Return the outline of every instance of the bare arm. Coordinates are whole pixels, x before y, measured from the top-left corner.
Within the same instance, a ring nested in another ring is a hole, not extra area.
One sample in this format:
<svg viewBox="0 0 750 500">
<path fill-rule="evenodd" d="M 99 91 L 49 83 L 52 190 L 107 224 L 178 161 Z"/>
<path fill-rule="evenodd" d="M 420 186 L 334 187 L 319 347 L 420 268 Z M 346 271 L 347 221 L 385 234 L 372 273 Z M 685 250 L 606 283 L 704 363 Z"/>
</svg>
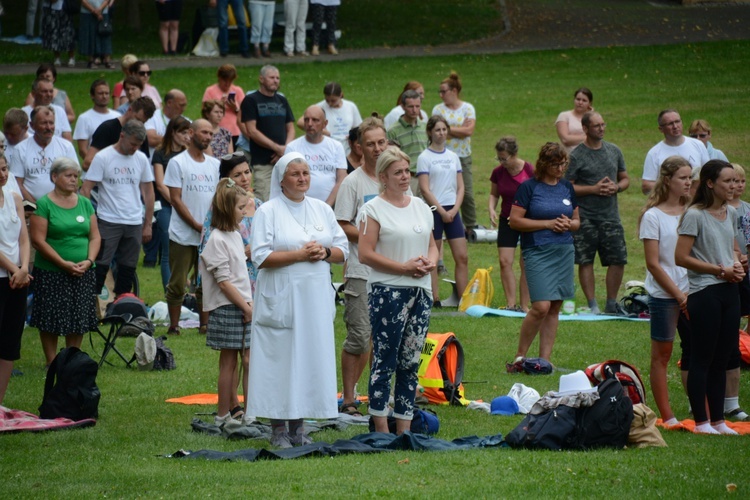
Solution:
<svg viewBox="0 0 750 500">
<path fill-rule="evenodd" d="M 629 188 L 630 182 L 629 176 L 627 171 L 619 171 L 617 177 L 617 183 L 616 181 L 618 192 L 622 192 Z"/>
<path fill-rule="evenodd" d="M 25 188 L 24 183 L 24 178 L 22 178 L 16 177 L 16 180 L 24 200 L 27 200 L 35 203 L 36 201 L 35 197 L 33 197 L 29 191 Z"/>
<path fill-rule="evenodd" d="M 153 182 L 149 181 L 140 183 L 141 194 L 145 208 L 145 215 L 143 225 L 143 242 L 146 243 L 150 241 L 152 237 L 152 224 L 153 218 L 155 197 L 154 194 Z"/>
<path fill-rule="evenodd" d="M 30 244 L 29 237 L 25 223 L 20 224 L 19 245 L 20 266 L 17 265 L 0 252 L 0 266 L 6 269 L 10 276 L 9 284 L 11 289 L 15 289 L 22 288 L 29 285 L 31 278 L 29 273 L 30 251 Z M 22 198 L 15 193 L 11 197 L 15 204 L 17 215 L 23 222 L 25 218 Z M 9 192 L 6 197 L 11 196 Z"/>
<path fill-rule="evenodd" d="M 359 231 L 359 256 L 360 262 L 382 272 L 395 275 L 411 276 L 417 278 L 422 277 L 430 273 L 437 261 L 437 248 L 430 234 L 430 245 L 428 249 L 428 257 L 419 256 L 402 263 L 388 258 L 376 252 L 376 246 L 379 238 L 380 224 L 369 216 L 366 223 L 361 223 Z M 367 226 L 367 233 L 363 232 Z"/>
<path fill-rule="evenodd" d="M 565 121 L 558 121 L 556 125 L 557 134 L 560 140 L 565 146 L 569 148 L 577 145 L 583 142 L 586 137 L 585 133 L 581 132 L 577 133 L 573 133 L 569 131 L 569 124 Z"/>
<path fill-rule="evenodd" d="M 687 297 L 672 280 L 659 263 L 659 240 L 643 239 L 646 266 L 648 270 L 660 286 L 677 300 L 681 310 L 686 311 L 687 303 Z"/>
<path fill-rule="evenodd" d="M 62 138 L 68 140 L 71 144 L 75 145 L 74 141 L 73 140 L 72 133 L 71 131 L 67 131 L 61 133 Z"/>
<path fill-rule="evenodd" d="M 83 162 L 82 167 L 84 171 L 88 171 L 95 155 L 98 153 L 99 149 L 95 147 L 89 145 L 87 149 L 85 157 Z"/>
<path fill-rule="evenodd" d="M 359 231 L 356 225 L 352 224 L 350 221 L 340 220 L 339 219 L 338 223 L 344 232 L 346 236 L 348 241 L 352 243 L 357 244 L 359 240 Z"/>
<path fill-rule="evenodd" d="M 155 181 L 157 190 L 166 201 L 171 204 L 171 201 L 169 189 L 164 183 L 164 176 L 165 174 L 163 165 L 158 163 L 153 163 Z"/>
<path fill-rule="evenodd" d="M 89 144 L 89 140 L 87 139 L 80 139 L 76 140 L 77 144 L 80 157 L 85 159 L 86 157 Z"/>
<path fill-rule="evenodd" d="M 472 136 L 475 126 L 476 120 L 472 119 L 468 119 L 460 126 L 451 126 L 450 129 L 449 136 L 453 138 L 461 139 Z"/>
<path fill-rule="evenodd" d="M 675 251 L 675 263 L 679 266 L 684 267 L 697 273 L 714 275 L 729 282 L 739 282 L 744 276 L 744 272 L 738 272 L 734 266 L 730 267 L 725 267 L 719 264 L 714 264 L 708 263 L 694 257 L 690 254 L 695 242 L 695 237 L 687 235 L 679 235 Z"/>
<path fill-rule="evenodd" d="M 90 199 L 90 194 L 92 190 L 96 185 L 95 181 L 85 180 L 82 185 L 80 192 L 81 195 L 85 197 Z"/>
<path fill-rule="evenodd" d="M 578 207 L 574 210 L 571 219 L 563 215 L 555 219 L 543 220 L 538 220 L 526 218 L 526 209 L 519 206 L 514 205 L 511 209 L 509 220 L 510 227 L 515 230 L 525 232 L 529 232 L 546 229 L 556 232 L 577 231 L 580 226 L 580 221 L 578 213 Z"/>
<path fill-rule="evenodd" d="M 641 184 L 641 190 L 644 195 L 647 195 L 652 191 L 655 184 L 655 181 L 648 180 L 642 179 Z"/>
<path fill-rule="evenodd" d="M 489 196 L 488 207 L 491 225 L 493 227 L 497 227 L 498 223 L 498 216 L 496 210 L 499 199 L 498 188 L 496 183 L 491 182 L 491 191 Z"/>
<path fill-rule="evenodd" d="M 347 169 L 336 169 L 336 182 L 331 192 L 326 200 L 326 202 L 329 206 L 333 207 L 335 203 L 339 188 L 341 184 L 347 175 Z"/>
<path fill-rule="evenodd" d="M 72 124 L 76 119 L 76 115 L 71 102 L 68 96 L 66 94 L 65 104 L 65 108 L 66 114 L 68 121 Z"/>
<path fill-rule="evenodd" d="M 151 129 L 146 132 L 147 136 L 148 146 L 154 148 L 159 148 L 162 143 L 163 136 L 159 135 L 155 129 Z"/>
</svg>

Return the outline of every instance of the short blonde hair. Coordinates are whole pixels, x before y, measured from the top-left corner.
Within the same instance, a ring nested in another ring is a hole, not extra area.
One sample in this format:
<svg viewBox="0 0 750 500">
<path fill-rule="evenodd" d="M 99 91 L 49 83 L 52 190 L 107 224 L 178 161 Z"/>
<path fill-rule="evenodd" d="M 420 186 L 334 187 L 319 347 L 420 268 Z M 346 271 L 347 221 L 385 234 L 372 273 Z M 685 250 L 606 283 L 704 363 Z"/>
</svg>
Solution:
<svg viewBox="0 0 750 500">
<path fill-rule="evenodd" d="M 731 163 L 731 164 L 734 169 L 736 173 L 744 179 L 746 175 L 745 170 L 743 166 L 737 163 Z"/>
<path fill-rule="evenodd" d="M 121 62 L 121 68 L 124 73 L 129 73 L 129 67 L 139 59 L 133 54 L 127 54 L 122 57 Z"/>
<path fill-rule="evenodd" d="M 409 156 L 396 146 L 391 146 L 384 150 L 378 158 L 376 165 L 376 175 L 380 180 L 380 176 L 386 173 L 387 169 L 394 163 L 400 161 L 406 161 L 408 165 L 410 161 Z M 384 192 L 385 186 L 381 181 L 380 186 L 380 192 Z"/>
</svg>

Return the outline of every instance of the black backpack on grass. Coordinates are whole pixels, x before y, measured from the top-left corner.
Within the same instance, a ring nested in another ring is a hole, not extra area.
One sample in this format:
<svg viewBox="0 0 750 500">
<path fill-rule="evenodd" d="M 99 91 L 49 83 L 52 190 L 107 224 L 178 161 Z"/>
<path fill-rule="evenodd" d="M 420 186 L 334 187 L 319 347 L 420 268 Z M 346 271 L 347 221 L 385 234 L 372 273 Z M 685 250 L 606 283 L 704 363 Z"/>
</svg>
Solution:
<svg viewBox="0 0 750 500">
<path fill-rule="evenodd" d="M 546 449 L 554 450 L 571 449 L 585 450 L 604 447 L 623 448 L 627 443 L 633 416 L 633 404 L 626 394 L 621 383 L 612 375 L 597 386 L 600 398 L 591 406 L 577 408 L 561 405 L 540 414 L 528 414 L 519 425 L 506 436 L 505 441 L 513 448 Z"/>
<path fill-rule="evenodd" d="M 89 355 L 74 347 L 69 347 L 61 350 L 49 367 L 46 380 L 43 400 L 39 410 L 42 419 L 66 418 L 76 421 L 98 417 L 98 406 L 101 394 L 96 384 L 96 376 L 98 372 L 98 365 Z"/>
</svg>

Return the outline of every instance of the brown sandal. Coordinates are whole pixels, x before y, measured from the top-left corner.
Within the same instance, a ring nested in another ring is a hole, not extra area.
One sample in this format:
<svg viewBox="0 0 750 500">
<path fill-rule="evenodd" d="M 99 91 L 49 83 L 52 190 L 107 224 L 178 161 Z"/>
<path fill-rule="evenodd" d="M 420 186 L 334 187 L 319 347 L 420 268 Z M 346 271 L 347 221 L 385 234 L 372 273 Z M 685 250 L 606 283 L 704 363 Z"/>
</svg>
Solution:
<svg viewBox="0 0 750 500">
<path fill-rule="evenodd" d="M 338 411 L 343 414 L 351 416 L 363 416 L 361 412 L 357 408 L 357 403 L 349 403 L 347 404 L 343 404 L 339 407 Z"/>
</svg>

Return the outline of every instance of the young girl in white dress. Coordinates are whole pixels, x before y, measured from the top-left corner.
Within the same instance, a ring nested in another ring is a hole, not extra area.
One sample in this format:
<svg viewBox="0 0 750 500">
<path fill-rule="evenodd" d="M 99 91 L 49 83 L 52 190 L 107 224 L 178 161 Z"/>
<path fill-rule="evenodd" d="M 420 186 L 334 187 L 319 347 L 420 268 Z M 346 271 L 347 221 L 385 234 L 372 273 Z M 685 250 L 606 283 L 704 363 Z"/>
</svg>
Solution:
<svg viewBox="0 0 750 500">
<path fill-rule="evenodd" d="M 230 413 L 230 405 L 236 385 L 233 375 L 236 369 L 238 354 L 242 360 L 247 359 L 245 350 L 249 349 L 253 303 L 251 285 L 246 266 L 245 246 L 238 230 L 250 198 L 247 192 L 239 186 L 230 178 L 224 178 L 219 182 L 212 203 L 212 232 L 200 257 L 199 266 L 204 291 L 203 310 L 209 313 L 206 342 L 207 346 L 220 350 L 218 386 L 218 409 L 215 423 L 221 426 L 233 420 Z M 243 373 L 248 374 L 248 366 L 243 366 Z"/>
</svg>

